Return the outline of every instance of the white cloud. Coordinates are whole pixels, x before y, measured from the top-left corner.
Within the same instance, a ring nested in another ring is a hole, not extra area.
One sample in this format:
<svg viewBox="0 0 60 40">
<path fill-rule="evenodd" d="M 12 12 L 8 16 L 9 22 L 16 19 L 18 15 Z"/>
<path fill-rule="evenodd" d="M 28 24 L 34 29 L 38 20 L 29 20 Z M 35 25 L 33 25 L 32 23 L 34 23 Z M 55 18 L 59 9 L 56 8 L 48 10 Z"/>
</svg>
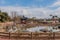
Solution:
<svg viewBox="0 0 60 40">
<path fill-rule="evenodd" d="M 60 7 L 55 10 L 54 11 L 53 13 L 59 16 L 60 18 Z"/>
<path fill-rule="evenodd" d="M 11 15 L 11 13 L 15 11 L 20 15 L 24 15 L 28 17 L 32 17 L 43 18 L 48 18 L 50 14 L 56 15 L 60 16 L 60 8 L 56 9 L 57 10 L 53 10 L 46 8 L 33 8 L 25 7 L 27 8 L 23 7 L 16 7 L 8 6 L 6 7 L 0 7 L 1 10 L 9 13 L 10 17 Z"/>
<path fill-rule="evenodd" d="M 60 0 L 56 0 L 56 2 L 55 2 L 50 6 L 53 7 L 60 6 Z"/>
</svg>

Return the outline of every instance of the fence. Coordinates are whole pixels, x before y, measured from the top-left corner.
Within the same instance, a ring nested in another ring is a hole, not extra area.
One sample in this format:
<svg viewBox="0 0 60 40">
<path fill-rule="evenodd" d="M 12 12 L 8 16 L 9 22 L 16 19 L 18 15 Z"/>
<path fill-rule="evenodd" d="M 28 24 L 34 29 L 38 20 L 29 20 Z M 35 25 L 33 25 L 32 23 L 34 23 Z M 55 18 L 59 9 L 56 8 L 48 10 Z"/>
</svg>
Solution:
<svg viewBox="0 0 60 40">
<path fill-rule="evenodd" d="M 12 33 L 0 32 L 0 37 L 8 37 L 10 39 L 12 38 L 16 39 L 14 38 L 19 39 L 32 39 L 30 40 L 35 39 L 37 39 L 42 40 L 40 39 L 47 40 L 58 40 L 59 39 L 60 40 L 60 33 L 58 32 L 59 33 L 52 32 L 54 33 L 49 32 L 45 32 L 41 33 L 43 32 L 39 33 L 35 32 L 37 33 L 30 32 L 32 33 L 28 32 L 24 32 L 16 33 Z"/>
</svg>

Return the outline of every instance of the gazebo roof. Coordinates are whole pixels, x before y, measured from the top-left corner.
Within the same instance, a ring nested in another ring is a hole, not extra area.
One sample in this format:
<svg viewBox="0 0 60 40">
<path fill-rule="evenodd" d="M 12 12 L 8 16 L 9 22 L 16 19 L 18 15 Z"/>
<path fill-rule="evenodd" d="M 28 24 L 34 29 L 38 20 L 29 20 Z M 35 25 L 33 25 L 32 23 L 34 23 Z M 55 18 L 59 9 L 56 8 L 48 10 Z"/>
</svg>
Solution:
<svg viewBox="0 0 60 40">
<path fill-rule="evenodd" d="M 23 20 L 27 20 L 28 18 L 24 16 L 20 19 Z"/>
</svg>

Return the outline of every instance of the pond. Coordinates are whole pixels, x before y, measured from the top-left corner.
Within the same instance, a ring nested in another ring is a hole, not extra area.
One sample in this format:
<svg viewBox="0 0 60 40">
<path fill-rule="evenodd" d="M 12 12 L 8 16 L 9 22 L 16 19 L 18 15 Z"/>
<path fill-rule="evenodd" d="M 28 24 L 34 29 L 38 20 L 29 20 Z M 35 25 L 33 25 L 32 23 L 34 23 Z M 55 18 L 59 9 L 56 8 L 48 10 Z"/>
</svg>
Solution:
<svg viewBox="0 0 60 40">
<path fill-rule="evenodd" d="M 31 32 L 59 32 L 60 30 L 59 28 L 58 30 L 58 26 L 52 27 L 54 26 L 37 26 L 35 27 L 26 29 L 26 31 Z"/>
<path fill-rule="evenodd" d="M 60 30 L 59 28 L 58 30 L 58 26 L 52 27 L 54 26 L 37 26 L 32 28 L 28 28 L 23 30 L 20 28 L 18 28 L 14 26 L 14 27 L 8 30 L 8 32 L 15 32 L 19 30 L 19 31 L 24 32 L 59 32 Z"/>
</svg>

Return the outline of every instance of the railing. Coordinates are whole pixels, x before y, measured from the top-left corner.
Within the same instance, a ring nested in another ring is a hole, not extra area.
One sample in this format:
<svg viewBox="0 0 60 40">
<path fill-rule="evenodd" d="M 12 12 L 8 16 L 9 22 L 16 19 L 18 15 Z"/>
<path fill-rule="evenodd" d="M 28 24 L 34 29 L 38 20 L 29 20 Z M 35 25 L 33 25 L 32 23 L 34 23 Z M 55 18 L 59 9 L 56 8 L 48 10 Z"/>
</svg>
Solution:
<svg viewBox="0 0 60 40">
<path fill-rule="evenodd" d="M 48 32 L 39 33 L 35 32 L 37 33 L 30 32 L 32 33 L 28 32 L 24 32 L 16 33 L 12 33 L 0 32 L 0 36 L 3 37 L 8 37 L 9 39 L 13 38 L 26 39 L 46 39 L 51 40 L 60 39 L 60 33 L 58 32 L 59 33 L 52 32 L 54 33 Z"/>
</svg>

